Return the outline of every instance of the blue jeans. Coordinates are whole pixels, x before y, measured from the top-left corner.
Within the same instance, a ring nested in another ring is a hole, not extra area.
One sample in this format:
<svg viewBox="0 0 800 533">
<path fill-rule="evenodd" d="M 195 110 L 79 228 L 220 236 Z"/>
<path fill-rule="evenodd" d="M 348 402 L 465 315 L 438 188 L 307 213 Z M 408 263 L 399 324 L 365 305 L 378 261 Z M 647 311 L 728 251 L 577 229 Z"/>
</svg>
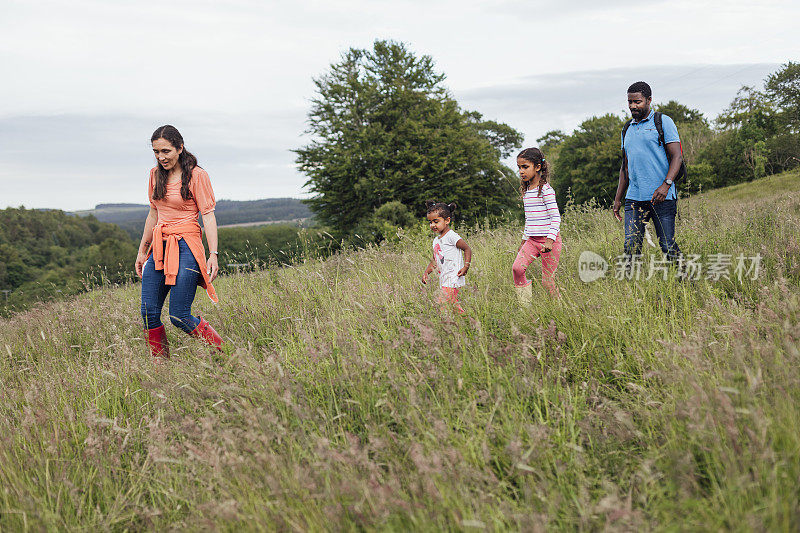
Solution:
<svg viewBox="0 0 800 533">
<path fill-rule="evenodd" d="M 141 311 L 146 330 L 162 326 L 161 313 L 167 294 L 170 293 L 169 313 L 172 324 L 189 334 L 196 328 L 200 321 L 198 317 L 191 315 L 191 306 L 195 297 L 200 272 L 198 264 L 185 240 L 181 239 L 179 243 L 179 269 L 174 286 L 165 285 L 165 276 L 163 270 L 155 270 L 152 254 L 144 264 L 141 293 Z"/>
<path fill-rule="evenodd" d="M 654 204 L 650 201 L 638 201 L 626 199 L 624 211 L 625 240 L 624 249 L 626 255 L 630 256 L 641 253 L 647 215 L 649 214 L 653 221 L 661 249 L 670 261 L 676 262 L 681 252 L 675 240 L 675 221 L 677 209 L 677 200 L 667 200 Z"/>
</svg>

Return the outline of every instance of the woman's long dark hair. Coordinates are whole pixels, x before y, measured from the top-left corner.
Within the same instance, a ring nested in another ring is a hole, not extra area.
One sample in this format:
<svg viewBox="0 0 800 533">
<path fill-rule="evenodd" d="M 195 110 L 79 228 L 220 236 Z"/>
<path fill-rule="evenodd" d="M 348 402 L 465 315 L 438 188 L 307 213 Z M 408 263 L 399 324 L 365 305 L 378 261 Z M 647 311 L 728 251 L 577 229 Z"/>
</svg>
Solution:
<svg viewBox="0 0 800 533">
<path fill-rule="evenodd" d="M 543 154 L 539 148 L 526 148 L 519 153 L 518 157 L 530 162 L 535 166 L 541 164 L 539 184 L 539 197 L 542 193 L 542 188 L 545 183 L 549 183 L 550 173 L 548 164 Z M 529 182 L 525 182 L 521 180 L 520 183 L 520 194 L 524 197 L 525 193 L 528 189 Z"/>
<path fill-rule="evenodd" d="M 178 164 L 182 170 L 181 183 L 181 197 L 185 200 L 192 199 L 192 195 L 189 189 L 189 183 L 191 179 L 193 169 L 197 166 L 197 161 L 196 157 L 185 149 L 183 138 L 177 128 L 171 125 L 165 125 L 156 129 L 151 137 L 151 143 L 159 139 L 163 139 L 170 143 L 177 150 L 183 149 L 178 158 Z M 166 185 L 168 177 L 168 172 L 158 162 L 156 173 L 156 180 L 153 195 L 154 200 L 163 199 L 166 194 Z"/>
</svg>

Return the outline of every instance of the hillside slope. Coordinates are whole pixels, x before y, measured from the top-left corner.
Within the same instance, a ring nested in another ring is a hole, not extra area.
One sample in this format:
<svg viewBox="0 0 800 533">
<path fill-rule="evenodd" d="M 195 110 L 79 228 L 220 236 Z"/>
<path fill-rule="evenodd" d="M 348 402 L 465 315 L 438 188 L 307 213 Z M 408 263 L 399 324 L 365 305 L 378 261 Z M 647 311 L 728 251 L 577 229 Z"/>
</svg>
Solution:
<svg viewBox="0 0 800 533">
<path fill-rule="evenodd" d="M 430 252 L 430 235 L 421 231 L 401 234 L 395 244 L 350 252 L 292 267 L 227 277 L 218 281 L 219 305 L 198 294 L 196 307 L 228 340 L 225 356 L 209 356 L 205 347 L 168 326 L 174 357 L 167 366 L 153 367 L 142 339 L 137 286 L 95 291 L 68 302 L 55 303 L 0 322 L 0 382 L 4 395 L 0 414 L 0 529 L 135 529 L 314 530 L 337 529 L 438 530 L 448 529 L 795 530 L 800 526 L 800 314 L 800 176 L 796 173 L 680 201 L 679 241 L 684 250 L 712 263 L 715 254 L 731 254 L 730 279 L 677 281 L 673 275 L 636 281 L 607 278 L 584 284 L 578 277 L 578 257 L 586 249 L 612 260 L 622 249 L 622 228 L 607 211 L 584 208 L 566 211 L 562 225 L 565 247 L 559 271 L 563 300 L 550 301 L 537 284 L 533 310 L 520 309 L 513 294 L 510 269 L 519 241 L 520 227 L 476 231 L 457 227 L 475 251 L 462 300 L 468 317 L 443 315 L 432 305 L 436 287 L 418 283 Z M 762 255 L 759 277 L 734 275 L 736 256 Z"/>
</svg>

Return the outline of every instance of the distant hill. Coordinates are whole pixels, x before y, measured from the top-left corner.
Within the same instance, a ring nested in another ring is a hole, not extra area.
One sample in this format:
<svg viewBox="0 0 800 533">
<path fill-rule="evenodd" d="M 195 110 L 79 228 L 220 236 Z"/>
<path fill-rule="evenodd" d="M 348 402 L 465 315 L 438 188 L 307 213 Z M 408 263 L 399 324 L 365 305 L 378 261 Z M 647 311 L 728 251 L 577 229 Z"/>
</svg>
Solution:
<svg viewBox="0 0 800 533">
<path fill-rule="evenodd" d="M 114 208 L 140 208 L 144 206 L 144 204 L 124 203 L 109 203 L 105 204 L 100 204 L 96 205 L 95 210 L 107 209 Z"/>
<path fill-rule="evenodd" d="M 216 210 L 217 223 L 221 226 L 233 224 L 272 223 L 279 221 L 301 221 L 309 219 L 312 215 L 309 209 L 301 200 L 290 198 L 274 198 L 246 201 L 218 200 Z M 108 203 L 98 205 L 92 210 L 77 211 L 70 214 L 80 216 L 94 215 L 99 221 L 116 224 L 128 233 L 132 238 L 137 239 L 141 236 L 143 225 L 149 209 L 148 204 Z"/>
</svg>

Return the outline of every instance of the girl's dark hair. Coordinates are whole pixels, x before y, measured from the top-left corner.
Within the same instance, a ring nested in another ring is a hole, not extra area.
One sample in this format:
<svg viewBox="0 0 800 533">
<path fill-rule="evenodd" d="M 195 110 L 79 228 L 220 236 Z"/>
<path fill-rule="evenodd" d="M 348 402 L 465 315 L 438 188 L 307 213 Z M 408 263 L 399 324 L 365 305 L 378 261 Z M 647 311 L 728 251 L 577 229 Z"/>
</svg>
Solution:
<svg viewBox="0 0 800 533">
<path fill-rule="evenodd" d="M 545 183 L 549 183 L 550 173 L 549 165 L 540 149 L 535 147 L 533 148 L 527 148 L 522 151 L 516 156 L 532 163 L 535 165 L 541 165 L 539 184 L 539 197 L 542 193 L 542 188 Z M 528 184 L 520 179 L 520 193 L 523 197 L 528 188 Z"/>
<path fill-rule="evenodd" d="M 198 166 L 196 157 L 185 149 L 183 138 L 177 128 L 171 125 L 165 125 L 156 129 L 151 137 L 151 143 L 159 139 L 163 139 L 167 141 L 177 150 L 183 149 L 179 155 L 178 162 L 182 171 L 181 184 L 181 197 L 185 200 L 191 199 L 192 195 L 189 189 L 189 184 L 193 169 Z M 163 199 L 166 194 L 166 185 L 168 177 L 168 172 L 157 162 L 156 179 L 153 195 L 154 200 Z"/>
<path fill-rule="evenodd" d="M 438 202 L 430 200 L 426 202 L 427 214 L 436 213 L 443 218 L 452 218 L 453 215 L 457 207 L 455 203 L 446 204 L 442 202 Z"/>
</svg>

